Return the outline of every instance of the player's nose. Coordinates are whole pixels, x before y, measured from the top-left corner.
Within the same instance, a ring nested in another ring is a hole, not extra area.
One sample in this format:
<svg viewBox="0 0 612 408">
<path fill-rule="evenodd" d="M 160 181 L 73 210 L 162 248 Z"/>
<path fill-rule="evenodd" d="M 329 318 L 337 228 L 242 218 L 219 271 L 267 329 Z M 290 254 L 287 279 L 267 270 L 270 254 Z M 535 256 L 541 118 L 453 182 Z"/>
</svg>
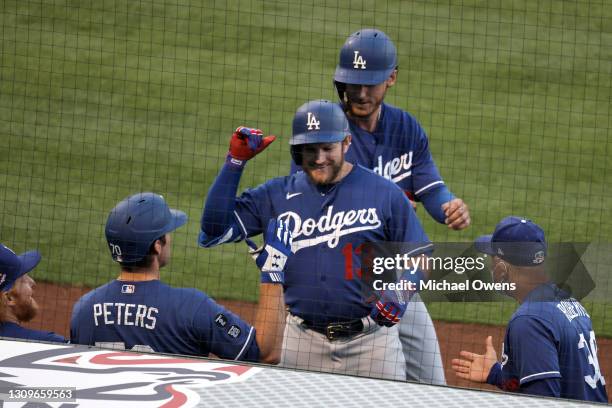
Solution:
<svg viewBox="0 0 612 408">
<path fill-rule="evenodd" d="M 326 159 L 326 156 L 324 151 L 322 150 L 324 149 L 317 149 L 315 153 L 315 163 L 317 164 L 321 164 L 325 163 Z"/>
</svg>

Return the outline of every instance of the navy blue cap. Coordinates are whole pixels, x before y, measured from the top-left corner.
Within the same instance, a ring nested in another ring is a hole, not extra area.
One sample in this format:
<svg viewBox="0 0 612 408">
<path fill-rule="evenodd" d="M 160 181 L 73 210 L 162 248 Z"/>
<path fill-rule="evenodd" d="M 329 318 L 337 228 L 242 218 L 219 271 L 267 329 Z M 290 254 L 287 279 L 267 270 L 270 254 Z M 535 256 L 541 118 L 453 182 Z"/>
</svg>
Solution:
<svg viewBox="0 0 612 408">
<path fill-rule="evenodd" d="M 0 243 L 0 292 L 8 292 L 13 286 L 16 280 L 36 267 L 41 259 L 41 254 L 37 251 L 29 251 L 17 256 L 12 250 Z"/>
<path fill-rule="evenodd" d="M 513 216 L 508 216 L 498 223 L 493 234 L 480 236 L 475 242 L 476 249 L 480 252 L 499 257 L 514 265 L 521 266 L 538 266 L 544 262 L 547 252 L 547 246 L 544 232 L 541 227 L 530 220 L 525 218 Z"/>
</svg>

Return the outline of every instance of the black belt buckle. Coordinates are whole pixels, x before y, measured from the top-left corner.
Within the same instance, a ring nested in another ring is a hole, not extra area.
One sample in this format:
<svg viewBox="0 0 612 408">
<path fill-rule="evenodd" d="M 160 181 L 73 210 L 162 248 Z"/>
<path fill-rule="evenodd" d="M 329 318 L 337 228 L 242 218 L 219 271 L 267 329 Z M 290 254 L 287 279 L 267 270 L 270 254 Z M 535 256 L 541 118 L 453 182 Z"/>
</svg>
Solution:
<svg viewBox="0 0 612 408">
<path fill-rule="evenodd" d="M 331 323 L 327 325 L 325 334 L 329 341 L 333 341 L 339 339 L 337 338 L 346 337 L 350 329 L 350 325 L 346 323 L 337 322 L 339 323 Z"/>
</svg>

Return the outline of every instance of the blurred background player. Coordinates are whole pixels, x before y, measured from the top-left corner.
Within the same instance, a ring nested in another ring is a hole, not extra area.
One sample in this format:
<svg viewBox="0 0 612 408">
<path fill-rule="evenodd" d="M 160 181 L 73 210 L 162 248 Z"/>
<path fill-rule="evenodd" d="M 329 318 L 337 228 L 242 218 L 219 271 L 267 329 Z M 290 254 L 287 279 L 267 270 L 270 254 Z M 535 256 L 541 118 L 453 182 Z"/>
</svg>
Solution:
<svg viewBox="0 0 612 408">
<path fill-rule="evenodd" d="M 427 135 L 417 120 L 410 114 L 384 102 L 387 90 L 396 84 L 398 72 L 398 61 L 395 45 L 384 32 L 374 29 L 362 29 L 350 35 L 340 50 L 339 60 L 333 79 L 340 99 L 340 103 L 348 118 L 353 139 L 351 148 L 347 153 L 346 160 L 355 164 L 361 164 L 397 184 L 411 200 L 421 202 L 432 218 L 454 230 L 466 229 L 471 223 L 468 206 L 449 191 L 441 177 L 430 153 Z M 406 360 L 407 379 L 426 383 L 446 384 L 436 332 L 426 307 L 417 295 L 410 304 L 406 313 L 400 324 L 399 332 Z"/>
<path fill-rule="evenodd" d="M 27 274 L 39 264 L 41 257 L 39 251 L 29 251 L 17 256 L 12 250 L 0 243 L 0 337 L 7 337 L 57 342 L 65 342 L 64 338 L 54 333 L 35 330 L 20 326 L 32 320 L 39 313 L 39 306 L 33 297 L 34 293 L 35 281 Z"/>
<path fill-rule="evenodd" d="M 454 371 L 458 377 L 477 382 L 487 382 L 504 390 L 536 395 L 602 402 L 608 402 L 605 386 L 605 380 L 599 368 L 596 339 L 589 314 L 580 303 L 550 281 L 544 265 L 547 254 L 547 247 L 543 230 L 530 220 L 517 217 L 507 217 L 497 225 L 493 234 L 480 237 L 475 243 L 477 250 L 492 256 L 492 277 L 494 282 L 508 284 L 505 293 L 517 300 L 520 305 L 508 322 L 500 364 L 490 336 L 485 340 L 486 350 L 484 355 L 464 351 L 460 353 L 461 357 L 452 361 Z"/>
<path fill-rule="evenodd" d="M 169 263 L 171 256 L 171 232 L 188 222 L 185 212 L 169 208 L 162 196 L 152 193 L 139 193 L 124 199 L 110 212 L 106 225 L 106 237 L 113 260 L 120 264 L 121 270 L 118 278 L 84 295 L 74 306 L 71 324 L 71 339 L 73 343 L 93 345 L 104 347 L 179 354 L 208 356 L 210 352 L 221 358 L 258 362 L 275 363 L 279 361 L 285 313 L 282 298 L 282 279 L 270 279 L 270 275 L 282 272 L 282 265 L 271 269 L 267 258 L 272 251 L 279 263 L 290 254 L 290 235 L 284 227 L 274 221 L 270 222 L 265 235 L 266 246 L 256 254 L 257 263 L 262 269 L 259 305 L 253 327 L 196 289 L 172 287 L 160 282 L 160 269 Z"/>
<path fill-rule="evenodd" d="M 405 380 L 404 361 L 395 325 L 404 313 L 407 301 L 390 292 L 379 293 L 380 298 L 371 303 L 366 302 L 358 275 L 361 265 L 360 253 L 363 244 L 370 242 L 416 242 L 414 256 L 431 250 L 431 245 L 407 198 L 395 184 L 358 165 L 353 165 L 344 160 L 352 139 L 347 120 L 340 106 L 323 99 L 304 103 L 297 111 L 293 120 L 293 131 L 290 143 L 292 158 L 305 170 L 286 177 L 276 178 L 236 196 L 239 183 L 246 162 L 262 151 L 275 139 L 271 136 L 263 137 L 260 130 L 239 127 L 231 138 L 227 160 L 208 193 L 202 218 L 200 244 L 205 247 L 228 243 L 259 234 L 264 230 L 267 220 L 273 218 L 287 222 L 293 234 L 293 255 L 286 264 L 285 301 L 290 311 L 284 336 L 282 365 L 288 367 Z M 424 275 L 420 272 L 405 278 L 420 281 Z"/>
</svg>

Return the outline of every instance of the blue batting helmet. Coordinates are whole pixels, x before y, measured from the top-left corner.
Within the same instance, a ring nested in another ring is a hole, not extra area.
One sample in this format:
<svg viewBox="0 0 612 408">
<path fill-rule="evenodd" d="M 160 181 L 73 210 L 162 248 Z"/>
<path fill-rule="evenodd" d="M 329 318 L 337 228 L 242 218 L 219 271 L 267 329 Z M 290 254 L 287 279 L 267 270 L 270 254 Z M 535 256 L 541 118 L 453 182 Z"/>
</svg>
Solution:
<svg viewBox="0 0 612 408">
<path fill-rule="evenodd" d="M 183 225 L 187 222 L 187 216 L 184 212 L 169 208 L 163 197 L 154 193 L 146 192 L 133 195 L 123 200 L 112 209 L 108 217 L 105 230 L 106 238 L 114 261 L 124 264 L 136 263 L 144 259 L 149 253 L 151 245 L 159 238 Z"/>
<path fill-rule="evenodd" d="M 362 29 L 350 35 L 342 47 L 339 58 L 334 77 L 336 83 L 364 85 L 376 85 L 385 81 L 398 66 L 396 49 L 390 38 L 382 31 L 375 29 Z"/>
<path fill-rule="evenodd" d="M 349 125 L 343 110 L 337 104 L 327 100 L 315 100 L 306 103 L 299 107 L 294 117 L 292 135 L 290 141 L 292 158 L 297 165 L 301 165 L 301 157 L 300 150 L 295 147 L 299 145 L 317 143 L 333 143 L 343 141 L 346 136 L 350 134 Z"/>
</svg>

